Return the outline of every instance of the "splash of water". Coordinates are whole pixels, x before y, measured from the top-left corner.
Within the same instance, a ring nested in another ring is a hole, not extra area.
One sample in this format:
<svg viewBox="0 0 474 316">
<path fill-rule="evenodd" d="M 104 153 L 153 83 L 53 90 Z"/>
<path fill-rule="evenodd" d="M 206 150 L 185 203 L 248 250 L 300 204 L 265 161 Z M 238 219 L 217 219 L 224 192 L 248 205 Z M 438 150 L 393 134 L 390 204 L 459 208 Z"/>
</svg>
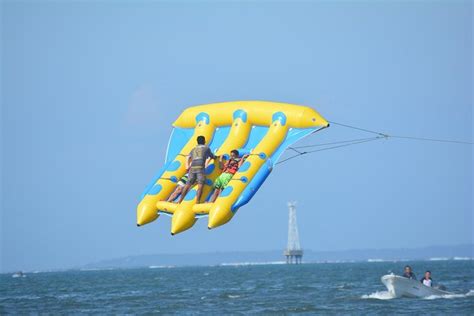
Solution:
<svg viewBox="0 0 474 316">
<path fill-rule="evenodd" d="M 422 298 L 423 299 L 427 300 L 444 299 L 453 299 L 470 297 L 474 297 L 474 290 L 471 290 L 466 293 L 462 294 L 451 294 L 437 295 L 433 295 Z M 366 295 L 362 295 L 361 298 L 364 299 L 369 299 L 388 300 L 396 298 L 393 294 L 387 291 L 379 291 Z"/>
<path fill-rule="evenodd" d="M 395 296 L 391 293 L 388 291 L 379 291 L 366 295 L 362 295 L 361 299 L 374 299 L 385 300 L 389 300 L 395 298 Z"/>
<path fill-rule="evenodd" d="M 427 300 L 442 299 L 449 299 L 464 298 L 474 296 L 474 290 L 471 290 L 464 294 L 453 294 L 437 295 L 433 295 L 423 298 Z"/>
</svg>

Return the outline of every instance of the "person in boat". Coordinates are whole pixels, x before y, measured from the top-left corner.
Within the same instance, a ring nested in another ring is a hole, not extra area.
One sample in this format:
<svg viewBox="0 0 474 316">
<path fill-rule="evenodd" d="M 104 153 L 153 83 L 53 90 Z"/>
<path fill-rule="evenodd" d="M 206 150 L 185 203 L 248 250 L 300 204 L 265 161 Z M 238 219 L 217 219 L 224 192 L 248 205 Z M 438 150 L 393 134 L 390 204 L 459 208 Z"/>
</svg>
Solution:
<svg viewBox="0 0 474 316">
<path fill-rule="evenodd" d="M 431 272 L 428 270 L 427 270 L 424 275 L 424 277 L 419 281 L 426 286 L 431 287 L 433 286 L 433 281 L 431 277 Z"/>
<path fill-rule="evenodd" d="M 181 177 L 177 184 L 176 188 L 167 200 L 167 202 L 171 202 L 178 198 L 182 192 L 189 178 L 189 176 L 187 172 L 183 177 Z"/>
<path fill-rule="evenodd" d="M 207 165 L 211 159 L 216 159 L 217 157 L 213 154 L 208 146 L 206 146 L 206 141 L 204 136 L 197 136 L 197 146 L 192 149 L 189 155 L 186 160 L 186 168 L 188 171 L 188 180 L 181 193 L 178 203 L 181 203 L 193 184 L 197 182 L 198 186 L 196 196 L 196 204 L 200 203 L 202 192 L 203 186 L 206 180 L 205 173 L 205 169 Z"/>
<path fill-rule="evenodd" d="M 235 149 L 231 151 L 229 160 L 223 165 L 222 156 L 219 160 L 219 167 L 224 170 L 221 175 L 217 178 L 214 184 L 214 192 L 210 200 L 211 203 L 215 202 L 215 201 L 222 191 L 228 184 L 234 175 L 238 170 L 249 155 L 247 154 L 240 158 L 239 157 L 239 151 Z"/>
<path fill-rule="evenodd" d="M 416 277 L 412 270 L 411 266 L 407 265 L 408 266 L 405 266 L 403 275 L 402 275 L 403 277 L 411 279 L 416 280 Z"/>
</svg>

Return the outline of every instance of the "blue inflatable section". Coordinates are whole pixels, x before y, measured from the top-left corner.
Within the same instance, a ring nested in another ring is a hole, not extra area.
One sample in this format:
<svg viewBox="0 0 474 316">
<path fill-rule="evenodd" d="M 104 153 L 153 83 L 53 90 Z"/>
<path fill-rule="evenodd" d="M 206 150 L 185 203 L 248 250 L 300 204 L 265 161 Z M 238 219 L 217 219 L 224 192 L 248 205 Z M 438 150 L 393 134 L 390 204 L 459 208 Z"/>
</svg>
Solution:
<svg viewBox="0 0 474 316">
<path fill-rule="evenodd" d="M 307 136 L 317 129 L 294 129 L 290 129 L 284 142 L 281 143 L 279 147 L 266 162 L 262 166 L 255 176 L 236 201 L 232 207 L 232 212 L 236 212 L 240 207 L 248 203 L 259 189 L 271 172 L 275 164 L 287 148 L 292 144 Z M 269 128 L 257 127 L 251 132 L 248 144 L 243 149 L 244 154 L 248 150 L 249 150 L 255 147 L 263 137 L 268 129 Z M 241 168 L 248 168 L 244 163 Z"/>
<path fill-rule="evenodd" d="M 194 133 L 194 129 L 174 128 L 172 131 L 167 148 L 166 159 L 166 163 L 173 161 L 190 139 Z"/>
<path fill-rule="evenodd" d="M 194 129 L 174 128 L 169 139 L 166 155 L 165 163 L 163 166 L 155 175 L 143 192 L 140 199 L 144 198 L 146 194 L 155 194 L 156 190 L 150 192 L 155 184 L 165 171 L 170 169 L 179 168 L 179 165 L 173 164 L 175 159 L 182 149 L 190 139 L 194 133 Z"/>
<path fill-rule="evenodd" d="M 230 131 L 230 126 L 227 126 L 223 127 L 217 128 L 214 134 L 213 138 L 209 147 L 213 153 L 215 153 L 217 149 L 221 146 L 228 136 L 228 135 Z"/>
</svg>

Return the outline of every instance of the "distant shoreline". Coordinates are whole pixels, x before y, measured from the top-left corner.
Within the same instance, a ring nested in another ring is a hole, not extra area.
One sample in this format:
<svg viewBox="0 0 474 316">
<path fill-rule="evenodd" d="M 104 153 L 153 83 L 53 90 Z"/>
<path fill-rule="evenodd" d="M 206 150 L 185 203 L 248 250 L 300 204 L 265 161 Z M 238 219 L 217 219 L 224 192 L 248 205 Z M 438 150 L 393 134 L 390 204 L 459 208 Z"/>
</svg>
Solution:
<svg viewBox="0 0 474 316">
<path fill-rule="evenodd" d="M 53 272 L 74 270 L 81 271 L 147 268 L 187 267 L 194 266 L 232 266 L 255 265 L 284 264 L 283 251 L 275 250 L 268 251 L 246 251 L 224 252 L 171 254 L 160 254 L 129 256 L 94 262 L 85 265 L 52 269 L 24 269 L 23 271 L 28 273 L 37 272 Z M 436 246 L 413 248 L 387 249 L 365 249 L 330 251 L 322 251 L 304 250 L 303 263 L 309 264 L 313 263 L 317 264 L 326 263 L 391 262 L 420 261 L 449 261 L 474 260 L 474 244 L 465 244 L 450 246 Z M 19 269 L 9 269 L 1 273 L 12 273 L 22 270 L 19 266 Z"/>
<path fill-rule="evenodd" d="M 259 266 L 287 265 L 285 261 L 275 261 L 273 262 L 231 262 L 218 264 L 202 265 L 168 265 L 164 266 L 158 265 L 127 267 L 118 267 L 74 268 L 51 270 L 21 271 L 26 274 L 49 273 L 66 272 L 84 272 L 105 271 L 124 270 L 147 269 L 169 269 L 210 267 L 208 268 L 217 267 L 236 267 Z M 341 264 L 374 263 L 374 264 L 381 263 L 390 263 L 388 262 L 397 263 L 410 262 L 455 261 L 474 261 L 474 257 L 454 257 L 452 258 L 437 258 L 415 259 L 392 259 L 394 260 L 377 259 L 338 261 L 313 261 L 307 262 L 303 261 L 302 265 L 321 264 Z M 2 272 L 0 275 L 4 274 L 8 275 L 14 273 L 14 271 Z"/>
</svg>

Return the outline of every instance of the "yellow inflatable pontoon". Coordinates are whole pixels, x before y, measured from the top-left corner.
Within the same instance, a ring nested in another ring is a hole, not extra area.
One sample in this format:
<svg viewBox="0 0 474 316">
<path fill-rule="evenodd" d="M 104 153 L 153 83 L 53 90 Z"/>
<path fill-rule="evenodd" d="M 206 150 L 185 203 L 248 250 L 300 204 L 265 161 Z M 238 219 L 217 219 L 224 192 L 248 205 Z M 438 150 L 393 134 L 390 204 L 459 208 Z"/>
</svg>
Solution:
<svg viewBox="0 0 474 316">
<path fill-rule="evenodd" d="M 173 124 L 174 128 L 171 135 L 164 165 L 143 193 L 142 199 L 137 208 L 137 225 L 140 226 L 151 222 L 158 218 L 159 214 L 172 215 L 171 233 L 175 234 L 190 228 L 199 217 L 208 216 L 208 228 L 215 228 L 228 222 L 240 207 L 249 202 L 271 172 L 274 165 L 288 146 L 319 129 L 329 126 L 328 122 L 313 109 L 309 107 L 283 103 L 260 101 L 236 101 L 196 106 L 186 109 Z M 196 144 L 196 138 L 201 135 L 205 136 L 207 144 L 216 156 L 228 156 L 231 150 L 236 149 L 242 154 L 250 155 L 214 203 L 206 203 L 212 193 L 213 184 L 221 171 L 216 165 L 217 161 L 212 161 L 206 169 L 206 179 L 200 204 L 195 203 L 196 188 L 192 188 L 180 204 L 165 202 L 175 189 L 180 178 L 186 174 L 186 159 L 192 149 Z"/>
</svg>

